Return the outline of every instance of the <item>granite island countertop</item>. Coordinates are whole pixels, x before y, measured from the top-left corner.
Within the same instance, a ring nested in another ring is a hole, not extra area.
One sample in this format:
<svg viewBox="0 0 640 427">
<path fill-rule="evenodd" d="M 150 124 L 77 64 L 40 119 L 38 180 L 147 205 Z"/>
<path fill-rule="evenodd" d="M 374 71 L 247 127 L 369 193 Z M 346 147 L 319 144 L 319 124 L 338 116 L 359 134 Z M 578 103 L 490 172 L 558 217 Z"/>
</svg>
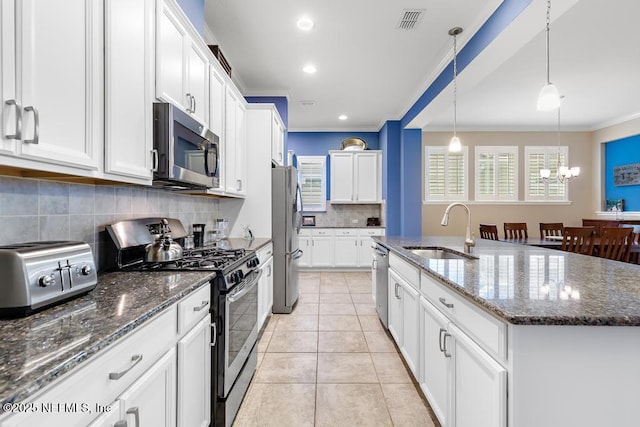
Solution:
<svg viewBox="0 0 640 427">
<path fill-rule="evenodd" d="M 478 259 L 427 259 L 414 254 L 404 246 L 431 246 L 448 248 L 463 253 L 464 237 L 422 237 L 414 238 L 406 237 L 373 237 L 373 239 L 416 266 L 427 274 L 494 315 L 512 324 L 533 325 L 640 326 L 640 265 L 633 264 L 555 250 L 482 239 L 477 239 L 472 255 Z"/>
<path fill-rule="evenodd" d="M 105 348 L 113 344 L 192 292 L 208 283 L 214 273 L 190 271 L 154 271 L 150 272 L 111 272 L 99 274 L 96 288 L 86 295 L 23 318 L 0 320 L 0 350 L 2 361 L 0 368 L 0 403 L 21 402 L 75 368 L 91 360 Z M 242 248 L 256 250 L 270 242 L 271 238 L 258 238 L 251 241 L 240 239 L 229 239 L 220 245 L 230 249 Z"/>
</svg>

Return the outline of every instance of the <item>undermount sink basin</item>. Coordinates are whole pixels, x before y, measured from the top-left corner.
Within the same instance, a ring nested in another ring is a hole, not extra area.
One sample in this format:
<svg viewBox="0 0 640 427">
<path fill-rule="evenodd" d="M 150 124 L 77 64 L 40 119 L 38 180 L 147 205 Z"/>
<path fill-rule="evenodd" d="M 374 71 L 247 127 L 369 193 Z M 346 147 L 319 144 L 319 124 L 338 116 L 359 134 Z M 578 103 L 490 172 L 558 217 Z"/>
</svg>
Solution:
<svg viewBox="0 0 640 427">
<path fill-rule="evenodd" d="M 414 254 L 418 256 L 423 258 L 434 259 L 448 259 L 469 260 L 478 259 L 471 255 L 458 252 L 452 250 L 447 248 L 439 247 L 426 247 L 412 246 L 408 246 L 403 248 L 410 251 Z"/>
</svg>

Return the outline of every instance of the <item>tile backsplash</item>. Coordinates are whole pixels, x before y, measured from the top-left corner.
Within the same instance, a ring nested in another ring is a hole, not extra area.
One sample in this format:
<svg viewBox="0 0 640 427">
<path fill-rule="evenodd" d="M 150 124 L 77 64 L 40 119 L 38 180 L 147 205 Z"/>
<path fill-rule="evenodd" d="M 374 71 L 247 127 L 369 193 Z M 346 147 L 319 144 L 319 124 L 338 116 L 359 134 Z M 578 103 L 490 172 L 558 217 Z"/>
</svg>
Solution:
<svg viewBox="0 0 640 427">
<path fill-rule="evenodd" d="M 367 218 L 372 217 L 376 217 L 381 218 L 381 225 L 384 226 L 384 221 L 381 215 L 381 204 L 335 204 L 327 203 L 326 212 L 304 212 L 303 215 L 314 215 L 316 218 L 316 227 L 365 227 L 367 223 Z"/>
<path fill-rule="evenodd" d="M 90 245 L 99 270 L 105 265 L 100 259 L 101 248 L 104 252 L 105 237 L 104 228 L 107 224 L 127 219 L 156 216 L 178 218 L 188 230 L 193 223 L 205 223 L 210 231 L 213 227 L 214 221 L 218 216 L 219 203 L 217 199 L 181 194 L 148 187 L 136 186 L 98 186 L 0 176 L 0 245 L 32 241 L 57 240 L 73 240 L 84 241 Z"/>
</svg>

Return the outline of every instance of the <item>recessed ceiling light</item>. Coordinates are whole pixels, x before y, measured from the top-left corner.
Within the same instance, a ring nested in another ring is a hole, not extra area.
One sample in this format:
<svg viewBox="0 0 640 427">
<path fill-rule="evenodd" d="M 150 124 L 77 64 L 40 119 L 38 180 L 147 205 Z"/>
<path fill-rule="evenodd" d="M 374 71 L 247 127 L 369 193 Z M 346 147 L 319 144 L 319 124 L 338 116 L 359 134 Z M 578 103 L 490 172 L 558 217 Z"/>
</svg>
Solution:
<svg viewBox="0 0 640 427">
<path fill-rule="evenodd" d="M 312 29 L 314 26 L 314 22 L 308 17 L 301 17 L 297 22 L 297 26 L 300 30 L 304 31 L 308 31 Z"/>
<path fill-rule="evenodd" d="M 343 114 L 344 115 L 340 115 L 338 118 L 339 120 L 343 120 L 343 121 L 348 119 L 348 117 L 347 116 Z"/>
<path fill-rule="evenodd" d="M 312 74 L 316 73 L 317 70 L 315 66 L 311 64 L 309 64 L 303 67 L 303 71 L 308 74 Z"/>
</svg>

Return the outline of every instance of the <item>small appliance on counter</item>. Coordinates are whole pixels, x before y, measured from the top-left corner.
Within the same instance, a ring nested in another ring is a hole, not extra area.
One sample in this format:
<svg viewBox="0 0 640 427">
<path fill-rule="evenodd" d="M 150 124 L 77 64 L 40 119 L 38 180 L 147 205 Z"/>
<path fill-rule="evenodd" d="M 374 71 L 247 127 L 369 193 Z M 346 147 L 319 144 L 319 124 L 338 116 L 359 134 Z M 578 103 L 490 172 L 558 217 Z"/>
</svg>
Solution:
<svg viewBox="0 0 640 427">
<path fill-rule="evenodd" d="M 216 219 L 214 223 L 214 240 L 217 241 L 227 239 L 228 237 L 229 221 L 226 219 Z"/>
<path fill-rule="evenodd" d="M 380 218 L 378 217 L 371 217 L 367 218 L 367 222 L 366 225 L 369 226 L 380 226 Z"/>
<path fill-rule="evenodd" d="M 82 295 L 94 289 L 97 284 L 97 274 L 91 249 L 87 243 L 74 241 L 43 241 L 41 242 L 30 242 L 4 246 L 0 246 L 0 270 L 3 274 L 2 283 L 0 287 L 0 317 L 23 317 L 32 313 Z"/>
</svg>

